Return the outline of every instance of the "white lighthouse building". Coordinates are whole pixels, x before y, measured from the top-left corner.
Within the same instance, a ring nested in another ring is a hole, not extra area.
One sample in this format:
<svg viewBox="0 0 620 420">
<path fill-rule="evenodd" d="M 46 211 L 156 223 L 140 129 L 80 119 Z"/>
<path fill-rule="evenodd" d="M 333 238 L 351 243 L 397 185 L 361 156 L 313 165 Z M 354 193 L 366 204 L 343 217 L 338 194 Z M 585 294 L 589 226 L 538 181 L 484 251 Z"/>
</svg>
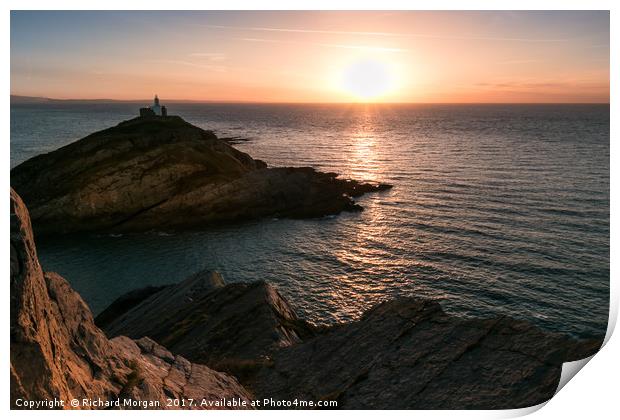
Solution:
<svg viewBox="0 0 620 420">
<path fill-rule="evenodd" d="M 143 108 L 140 108 L 140 117 L 149 117 L 158 116 L 167 117 L 167 110 L 165 106 L 161 106 L 159 99 L 157 95 L 155 95 L 152 106 Z"/>
<path fill-rule="evenodd" d="M 161 108 L 158 96 L 156 95 L 155 94 L 153 105 L 152 104 L 151 109 L 155 114 L 155 115 L 160 116 L 162 115 Z"/>
</svg>

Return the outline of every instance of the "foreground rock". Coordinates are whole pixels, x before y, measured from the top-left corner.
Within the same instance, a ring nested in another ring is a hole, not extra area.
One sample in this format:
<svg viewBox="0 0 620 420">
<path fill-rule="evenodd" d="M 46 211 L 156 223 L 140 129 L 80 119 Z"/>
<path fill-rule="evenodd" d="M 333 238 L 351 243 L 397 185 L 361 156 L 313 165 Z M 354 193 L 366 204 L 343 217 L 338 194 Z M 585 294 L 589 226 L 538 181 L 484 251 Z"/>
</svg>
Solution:
<svg viewBox="0 0 620 420">
<path fill-rule="evenodd" d="M 341 409 L 511 409 L 532 406 L 548 400 L 553 396 L 559 384 L 562 362 L 591 355 L 600 347 L 600 343 L 576 342 L 562 336 L 545 333 L 529 324 L 506 317 L 491 319 L 463 319 L 445 314 L 438 303 L 427 300 L 404 298 L 380 304 L 366 313 L 360 321 L 339 326 L 302 344 L 283 349 L 273 355 L 273 364 L 263 367 L 253 381 L 253 390 L 258 398 L 276 397 L 285 400 L 336 400 Z"/>
<path fill-rule="evenodd" d="M 336 214 L 342 211 L 360 210 L 351 197 L 390 187 L 338 179 L 335 174 L 317 172 L 310 168 L 267 168 L 265 163 L 237 150 L 211 133 L 194 126 L 177 117 L 136 118 L 88 136 L 53 152 L 37 156 L 11 170 L 11 186 L 22 196 L 30 211 L 34 228 L 38 234 L 89 231 L 123 232 L 156 229 L 190 229 L 212 224 L 267 217 L 305 218 Z"/>
<path fill-rule="evenodd" d="M 177 285 L 168 286 L 153 293 L 130 309 L 121 304 L 114 313 L 107 311 L 104 329 L 110 336 L 120 334 L 136 337 L 148 335 L 191 360 L 233 373 L 260 399 L 319 401 L 336 400 L 339 408 L 406 409 L 497 409 L 525 407 L 538 404 L 552 397 L 557 387 L 563 362 L 588 357 L 600 347 L 600 342 L 577 342 L 564 336 L 544 332 L 528 323 L 505 317 L 490 319 L 465 319 L 445 314 L 437 302 L 413 298 L 403 298 L 381 304 L 369 311 L 358 321 L 319 330 L 298 318 L 287 302 L 270 286 L 262 282 L 247 284 L 234 283 L 224 286 L 218 274 L 200 273 Z"/>
<path fill-rule="evenodd" d="M 176 285 L 171 285 L 159 290 L 143 289 L 140 293 L 132 292 L 120 298 L 98 316 L 96 322 L 110 337 L 125 335 L 134 338 L 149 336 L 174 352 L 184 356 L 195 362 L 204 363 L 216 369 L 232 373 L 241 379 L 251 377 L 262 365 L 270 363 L 268 357 L 278 349 L 290 346 L 314 335 L 317 329 L 310 324 L 299 319 L 287 301 L 270 285 L 264 282 L 225 284 L 219 273 L 201 272 Z M 129 309 L 128 300 L 139 294 L 143 296 L 142 302 L 134 302 L 135 306 Z"/>
<path fill-rule="evenodd" d="M 67 403 L 72 399 L 108 402 L 130 402 L 123 406 L 110 408 L 142 408 L 150 404 L 152 408 L 177 408 L 167 406 L 167 398 L 191 398 L 198 401 L 205 400 L 206 405 L 193 408 L 219 408 L 212 404 L 224 398 L 249 401 L 251 395 L 232 377 L 174 355 L 148 338 L 135 341 L 125 337 L 108 340 L 102 331 L 95 326 L 90 310 L 80 297 L 63 278 L 54 273 L 44 273 L 38 261 L 27 209 L 16 194 L 11 190 L 11 327 L 10 355 L 11 361 L 11 408 L 23 408 L 23 401 L 63 400 Z M 79 407 L 72 407 L 66 403 L 65 408 L 107 408 L 83 406 L 81 402 Z"/>
</svg>

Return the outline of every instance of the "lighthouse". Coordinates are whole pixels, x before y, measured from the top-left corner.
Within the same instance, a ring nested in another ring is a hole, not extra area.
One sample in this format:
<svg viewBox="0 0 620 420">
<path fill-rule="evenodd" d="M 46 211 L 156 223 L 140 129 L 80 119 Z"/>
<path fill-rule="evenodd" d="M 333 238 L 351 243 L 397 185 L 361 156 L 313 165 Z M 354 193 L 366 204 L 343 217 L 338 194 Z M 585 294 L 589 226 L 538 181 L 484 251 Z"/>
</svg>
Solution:
<svg viewBox="0 0 620 420">
<path fill-rule="evenodd" d="M 152 106 L 143 108 L 140 108 L 140 117 L 149 117 L 158 116 L 167 117 L 167 110 L 165 106 L 161 106 L 159 99 L 157 95 L 155 95 Z"/>
<path fill-rule="evenodd" d="M 161 108 L 158 96 L 156 94 L 154 98 L 153 105 L 151 106 L 151 110 L 158 116 L 161 116 Z"/>
</svg>

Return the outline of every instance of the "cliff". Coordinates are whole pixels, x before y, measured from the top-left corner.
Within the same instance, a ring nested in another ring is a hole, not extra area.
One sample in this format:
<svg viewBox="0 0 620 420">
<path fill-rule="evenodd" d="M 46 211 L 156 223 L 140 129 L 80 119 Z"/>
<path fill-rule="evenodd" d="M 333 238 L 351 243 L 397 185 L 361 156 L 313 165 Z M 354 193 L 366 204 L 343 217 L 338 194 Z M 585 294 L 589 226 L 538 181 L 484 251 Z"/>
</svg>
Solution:
<svg viewBox="0 0 620 420">
<path fill-rule="evenodd" d="M 213 408 L 208 402 L 235 398 L 249 402 L 251 395 L 232 377 L 173 354 L 148 338 L 133 340 L 122 336 L 110 341 L 95 324 L 90 310 L 80 297 L 60 275 L 43 272 L 38 260 L 27 209 L 17 194 L 11 190 L 11 250 L 10 303 L 11 307 L 10 332 L 10 368 L 11 408 L 23 408 L 23 401 L 64 400 L 66 408 L 94 408 L 83 405 L 82 400 L 97 401 L 131 401 L 130 405 L 118 408 L 139 408 L 146 404 L 159 403 L 161 408 L 176 408 L 166 406 L 167 398 L 189 398 L 208 401 L 206 406 L 195 408 Z M 78 407 L 71 407 L 68 402 L 73 399 L 81 400 Z"/>
<path fill-rule="evenodd" d="M 118 232 L 175 229 L 193 229 L 212 224 L 268 217 L 306 218 L 362 209 L 351 199 L 367 192 L 388 189 L 388 185 L 378 185 L 340 179 L 335 174 L 318 172 L 310 168 L 268 168 L 265 163 L 237 150 L 213 134 L 190 124 L 178 117 L 136 118 L 91 135 L 52 152 L 34 157 L 11 170 L 11 186 L 20 194 L 30 210 L 33 225 L 37 234 L 94 231 Z"/>
</svg>

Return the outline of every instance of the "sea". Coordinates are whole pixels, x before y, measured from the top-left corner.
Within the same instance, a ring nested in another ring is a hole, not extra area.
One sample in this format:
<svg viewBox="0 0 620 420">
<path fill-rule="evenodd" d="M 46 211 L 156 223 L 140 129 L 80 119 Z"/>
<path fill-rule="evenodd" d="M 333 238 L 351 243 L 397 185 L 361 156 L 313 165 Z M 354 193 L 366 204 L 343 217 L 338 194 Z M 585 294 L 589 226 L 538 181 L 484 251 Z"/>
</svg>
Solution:
<svg viewBox="0 0 620 420">
<path fill-rule="evenodd" d="M 177 283 L 198 270 L 218 270 L 228 282 L 268 281 L 276 286 L 300 315 L 320 325 L 354 320 L 378 302 L 403 295 L 439 300 L 446 312 L 467 317 L 505 315 L 533 322 L 544 329 L 583 338 L 604 336 L 607 328 L 610 281 L 610 114 L 608 105 L 565 104 L 513 105 L 387 104 L 250 104 L 168 103 L 168 112 L 221 136 L 240 138 L 235 147 L 273 166 L 312 166 L 319 170 L 337 172 L 343 177 L 393 184 L 392 190 L 364 195 L 358 201 L 365 211 L 307 220 L 268 219 L 215 227 L 197 232 L 175 233 L 164 229 L 140 234 L 60 236 L 36 241 L 43 268 L 63 275 L 97 314 L 121 294 L 143 286 Z M 142 103 L 123 102 L 68 102 L 11 105 L 10 135 L 11 167 L 39 155 L 136 116 Z"/>
</svg>

